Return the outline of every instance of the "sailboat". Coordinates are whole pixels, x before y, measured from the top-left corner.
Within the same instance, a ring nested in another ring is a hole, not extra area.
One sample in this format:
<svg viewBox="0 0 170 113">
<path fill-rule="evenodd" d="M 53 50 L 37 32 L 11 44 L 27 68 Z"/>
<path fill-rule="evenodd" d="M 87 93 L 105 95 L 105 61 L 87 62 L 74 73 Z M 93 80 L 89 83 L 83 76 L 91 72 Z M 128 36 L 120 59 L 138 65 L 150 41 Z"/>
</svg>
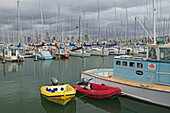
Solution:
<svg viewBox="0 0 170 113">
<path fill-rule="evenodd" d="M 81 78 L 92 79 L 91 82 L 94 83 L 100 84 L 104 84 L 108 86 L 115 86 L 120 88 L 122 92 L 122 95 L 130 97 L 144 101 L 166 107 L 170 108 L 170 69 L 170 44 L 166 44 L 162 43 L 159 41 L 156 42 L 155 33 L 156 35 L 155 24 L 155 13 L 154 0 L 153 1 L 153 20 L 154 24 L 153 29 L 154 33 L 154 44 L 147 45 L 147 51 L 146 58 L 140 57 L 129 56 L 125 55 L 121 56 L 115 56 L 113 60 L 113 68 L 111 69 L 102 68 L 87 70 L 82 72 Z"/>
</svg>

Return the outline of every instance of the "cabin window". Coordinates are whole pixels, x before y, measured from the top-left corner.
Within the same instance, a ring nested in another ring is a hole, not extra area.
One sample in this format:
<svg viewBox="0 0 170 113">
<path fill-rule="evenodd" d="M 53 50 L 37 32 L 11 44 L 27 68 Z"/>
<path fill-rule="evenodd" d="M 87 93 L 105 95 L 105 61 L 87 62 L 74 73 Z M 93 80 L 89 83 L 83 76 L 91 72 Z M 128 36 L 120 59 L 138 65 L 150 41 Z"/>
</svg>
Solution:
<svg viewBox="0 0 170 113">
<path fill-rule="evenodd" d="M 157 59 L 157 49 L 152 47 L 150 47 L 149 50 L 149 54 L 148 58 L 155 59 Z"/>
<path fill-rule="evenodd" d="M 129 62 L 129 66 L 131 67 L 135 67 L 135 62 Z"/>
<path fill-rule="evenodd" d="M 160 48 L 160 59 L 163 60 L 170 60 L 170 48 Z"/>
<path fill-rule="evenodd" d="M 16 56 L 16 50 L 12 50 L 12 56 Z"/>
<path fill-rule="evenodd" d="M 121 65 L 121 62 L 120 61 L 116 61 L 116 65 Z"/>
<path fill-rule="evenodd" d="M 123 66 L 127 66 L 127 62 L 123 61 L 122 64 Z"/>
<path fill-rule="evenodd" d="M 137 63 L 137 68 L 143 68 L 143 64 L 141 63 Z"/>
</svg>

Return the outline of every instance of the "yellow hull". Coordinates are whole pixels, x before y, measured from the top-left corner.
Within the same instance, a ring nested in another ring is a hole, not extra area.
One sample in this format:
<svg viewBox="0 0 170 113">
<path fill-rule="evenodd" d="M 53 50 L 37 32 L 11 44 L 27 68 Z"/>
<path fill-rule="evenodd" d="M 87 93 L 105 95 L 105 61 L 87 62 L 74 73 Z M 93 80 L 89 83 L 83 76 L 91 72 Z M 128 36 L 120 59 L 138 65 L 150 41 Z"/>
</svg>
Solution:
<svg viewBox="0 0 170 113">
<path fill-rule="evenodd" d="M 40 88 L 41 92 L 41 93 L 47 100 L 63 105 L 67 104 L 71 99 L 75 97 L 76 91 L 75 89 L 68 84 L 63 84 L 65 85 L 50 86 L 43 86 Z"/>
<path fill-rule="evenodd" d="M 71 99 L 75 97 L 75 94 L 73 97 L 73 94 L 70 98 L 64 99 L 59 98 L 61 97 L 47 97 L 43 95 L 46 99 L 55 103 L 57 103 L 63 105 L 67 104 Z"/>
</svg>

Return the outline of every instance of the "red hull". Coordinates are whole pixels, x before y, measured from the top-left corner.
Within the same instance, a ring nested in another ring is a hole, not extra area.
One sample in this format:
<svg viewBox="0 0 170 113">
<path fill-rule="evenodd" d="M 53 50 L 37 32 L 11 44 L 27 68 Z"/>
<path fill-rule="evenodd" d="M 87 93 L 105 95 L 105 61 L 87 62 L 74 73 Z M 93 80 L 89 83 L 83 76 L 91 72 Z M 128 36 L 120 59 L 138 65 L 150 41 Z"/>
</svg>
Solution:
<svg viewBox="0 0 170 113">
<path fill-rule="evenodd" d="M 71 55 L 69 54 L 60 54 L 60 55 L 62 58 L 67 58 Z M 60 56 L 59 55 L 59 54 L 56 54 L 56 56 Z"/>
<path fill-rule="evenodd" d="M 75 86 L 73 87 L 77 90 L 76 91 L 87 96 L 94 98 L 100 98 L 98 99 L 103 98 L 108 98 L 110 97 L 119 95 L 121 92 L 120 88 L 116 87 L 111 87 L 97 84 L 93 83 L 91 83 L 90 86 L 91 89 L 87 89 L 79 86 Z"/>
</svg>

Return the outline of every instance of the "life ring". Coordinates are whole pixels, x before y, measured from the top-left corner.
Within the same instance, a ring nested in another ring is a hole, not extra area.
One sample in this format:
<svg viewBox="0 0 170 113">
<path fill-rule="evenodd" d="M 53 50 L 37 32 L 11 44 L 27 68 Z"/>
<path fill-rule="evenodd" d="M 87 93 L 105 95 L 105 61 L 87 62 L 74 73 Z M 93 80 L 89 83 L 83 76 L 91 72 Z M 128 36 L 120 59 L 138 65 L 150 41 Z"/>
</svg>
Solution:
<svg viewBox="0 0 170 113">
<path fill-rule="evenodd" d="M 67 51 L 67 54 L 70 54 L 70 51 Z"/>
</svg>

